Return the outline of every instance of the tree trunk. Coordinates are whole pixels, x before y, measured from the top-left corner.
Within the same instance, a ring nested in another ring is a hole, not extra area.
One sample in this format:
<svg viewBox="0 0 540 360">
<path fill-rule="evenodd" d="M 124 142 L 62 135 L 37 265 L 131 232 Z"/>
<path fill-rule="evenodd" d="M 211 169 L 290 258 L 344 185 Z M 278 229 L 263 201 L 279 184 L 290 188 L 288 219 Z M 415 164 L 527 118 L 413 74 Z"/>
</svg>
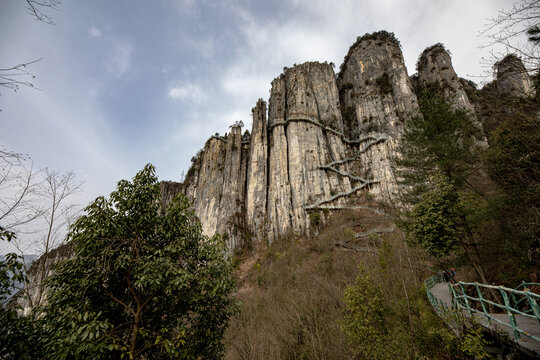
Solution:
<svg viewBox="0 0 540 360">
<path fill-rule="evenodd" d="M 489 284 L 485 276 L 485 274 L 482 268 L 474 258 L 467 246 L 463 241 L 464 240 L 460 239 L 461 245 L 470 261 L 478 276 L 483 284 Z M 500 299 L 496 292 L 492 289 L 488 289 L 489 292 L 493 298 L 494 301 L 499 301 Z M 492 308 L 491 304 L 489 308 Z"/>
<path fill-rule="evenodd" d="M 140 320 L 140 309 L 138 309 L 134 316 L 134 324 L 133 329 L 131 334 L 130 343 L 129 358 L 131 359 L 135 359 L 136 343 L 137 336 Z"/>
</svg>

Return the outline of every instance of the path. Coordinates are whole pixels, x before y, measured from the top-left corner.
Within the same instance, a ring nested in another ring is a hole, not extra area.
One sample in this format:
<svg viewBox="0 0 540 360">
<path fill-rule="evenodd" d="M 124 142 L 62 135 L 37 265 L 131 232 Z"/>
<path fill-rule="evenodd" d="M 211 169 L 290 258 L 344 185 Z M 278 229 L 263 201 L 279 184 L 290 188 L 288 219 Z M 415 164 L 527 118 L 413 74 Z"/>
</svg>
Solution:
<svg viewBox="0 0 540 360">
<path fill-rule="evenodd" d="M 473 313 L 474 319 L 488 329 L 507 333 L 510 339 L 514 339 L 519 345 L 528 350 L 533 352 L 540 357 L 540 342 L 532 339 L 525 335 L 521 335 L 520 339 L 516 340 L 515 339 L 513 330 L 510 325 L 501 324 L 493 320 L 489 323 L 486 316 L 481 313 Z M 428 291 L 443 305 L 450 309 L 453 307 L 452 300 L 452 295 L 447 282 L 441 282 L 433 285 Z M 540 338 L 540 322 L 536 319 L 529 318 L 522 315 L 516 314 L 515 317 L 517 327 L 531 335 Z M 508 323 L 509 321 L 509 316 L 505 313 L 489 313 L 489 315 L 503 322 Z M 468 310 L 462 310 L 463 316 L 470 317 Z"/>
</svg>

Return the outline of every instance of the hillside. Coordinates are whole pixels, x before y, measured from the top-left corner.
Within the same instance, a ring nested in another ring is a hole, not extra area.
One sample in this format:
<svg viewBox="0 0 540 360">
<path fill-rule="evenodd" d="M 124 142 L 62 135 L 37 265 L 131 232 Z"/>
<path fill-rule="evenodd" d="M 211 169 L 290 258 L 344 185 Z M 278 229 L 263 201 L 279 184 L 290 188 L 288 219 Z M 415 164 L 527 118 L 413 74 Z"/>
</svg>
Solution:
<svg viewBox="0 0 540 360">
<path fill-rule="evenodd" d="M 363 291 L 380 290 L 387 307 L 382 315 L 384 319 L 382 328 L 374 330 L 369 346 L 373 347 L 370 358 L 401 359 L 422 355 L 434 359 L 458 359 L 457 342 L 452 332 L 444 327 L 425 298 L 422 280 L 431 274 L 429 260 L 420 252 L 405 246 L 401 231 L 386 232 L 392 224 L 387 216 L 364 209 L 344 211 L 330 218 L 328 227 L 312 238 L 291 236 L 277 241 L 268 248 L 239 251 L 237 255 L 238 262 L 235 274 L 238 282 L 237 298 L 240 302 L 239 314 L 232 321 L 225 339 L 228 359 L 351 359 L 362 347 L 350 342 L 342 329 L 347 307 L 344 298 L 345 289 L 355 283 L 356 277 L 361 274 L 368 275 L 373 281 L 372 288 L 363 288 Z M 383 346 L 377 342 L 378 336 L 390 342 Z"/>
</svg>

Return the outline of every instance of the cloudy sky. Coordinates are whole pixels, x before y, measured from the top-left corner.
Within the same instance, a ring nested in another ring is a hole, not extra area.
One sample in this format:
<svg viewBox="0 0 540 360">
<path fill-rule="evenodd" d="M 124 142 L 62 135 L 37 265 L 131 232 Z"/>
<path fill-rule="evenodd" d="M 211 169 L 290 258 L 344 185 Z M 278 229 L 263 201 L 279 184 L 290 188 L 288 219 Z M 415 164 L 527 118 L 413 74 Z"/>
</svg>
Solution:
<svg viewBox="0 0 540 360">
<path fill-rule="evenodd" d="M 1 0 L 0 5 L 0 67 L 5 68 L 23 62 L 44 58 L 28 68 L 37 77 L 31 80 L 39 90 L 22 87 L 17 93 L 0 86 L 0 144 L 11 150 L 31 155 L 35 165 L 63 171 L 74 170 L 78 179 L 85 181 L 81 201 L 83 205 L 99 195 L 110 193 L 119 179 L 130 178 L 148 162 L 154 163 L 161 180 L 179 180 L 182 172 L 187 171 L 191 158 L 211 134 L 226 131 L 233 122 L 242 120 L 251 128 L 250 111 L 258 98 L 268 99 L 271 80 L 280 74 L 282 67 L 313 60 L 334 62 L 339 67 L 349 47 L 357 36 L 384 29 L 395 33 L 401 44 L 409 74 L 413 74 L 416 60 L 423 49 L 440 41 L 452 52 L 455 69 L 459 75 L 479 82 L 474 76 L 483 74 L 485 70 L 479 63 L 489 50 L 479 48 L 487 39 L 477 36 L 488 18 L 495 16 L 499 9 L 511 7 L 513 1 L 493 0 L 345 0 L 335 1 L 313 0 L 194 0 L 118 1 L 102 0 L 84 1 L 64 0 L 57 10 L 44 10 L 53 18 L 55 26 L 37 21 L 26 12 L 24 0 Z"/>
</svg>

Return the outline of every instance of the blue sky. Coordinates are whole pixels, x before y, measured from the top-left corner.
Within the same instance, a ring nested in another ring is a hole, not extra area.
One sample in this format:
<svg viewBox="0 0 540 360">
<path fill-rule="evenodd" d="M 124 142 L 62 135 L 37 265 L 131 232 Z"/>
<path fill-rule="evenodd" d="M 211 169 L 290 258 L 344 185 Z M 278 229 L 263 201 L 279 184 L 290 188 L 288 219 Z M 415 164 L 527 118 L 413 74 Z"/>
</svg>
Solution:
<svg viewBox="0 0 540 360">
<path fill-rule="evenodd" d="M 37 77 L 32 81 L 39 90 L 22 87 L 17 93 L 0 87 L 0 143 L 10 149 L 30 155 L 35 165 L 64 171 L 74 170 L 78 178 L 85 182 L 80 202 L 84 205 L 99 195 L 111 193 L 119 179 L 130 178 L 148 162 L 154 163 L 161 180 L 179 180 L 183 170 L 187 172 L 191 158 L 212 133 L 227 131 L 229 125 L 240 119 L 251 128 L 250 111 L 258 98 L 268 99 L 271 80 L 280 74 L 282 67 L 311 60 L 335 62 L 337 69 L 357 36 L 383 29 L 394 32 L 401 43 L 409 73 L 414 73 L 415 62 L 423 49 L 437 42 L 443 42 L 452 53 L 455 70 L 463 77 L 483 74 L 485 70 L 480 64 L 481 58 L 488 56 L 488 49 L 478 49 L 486 40 L 477 36 L 488 18 L 495 16 L 499 9 L 511 7 L 512 1 L 495 0 L 337 1 L 307 0 L 276 1 L 234 0 L 217 1 L 195 0 L 118 1 L 102 0 L 84 1 L 64 0 L 57 10 L 48 10 L 56 25 L 36 21 L 26 12 L 23 0 L 1 0 L 0 5 L 0 68 L 44 57 L 28 69 Z"/>
</svg>

